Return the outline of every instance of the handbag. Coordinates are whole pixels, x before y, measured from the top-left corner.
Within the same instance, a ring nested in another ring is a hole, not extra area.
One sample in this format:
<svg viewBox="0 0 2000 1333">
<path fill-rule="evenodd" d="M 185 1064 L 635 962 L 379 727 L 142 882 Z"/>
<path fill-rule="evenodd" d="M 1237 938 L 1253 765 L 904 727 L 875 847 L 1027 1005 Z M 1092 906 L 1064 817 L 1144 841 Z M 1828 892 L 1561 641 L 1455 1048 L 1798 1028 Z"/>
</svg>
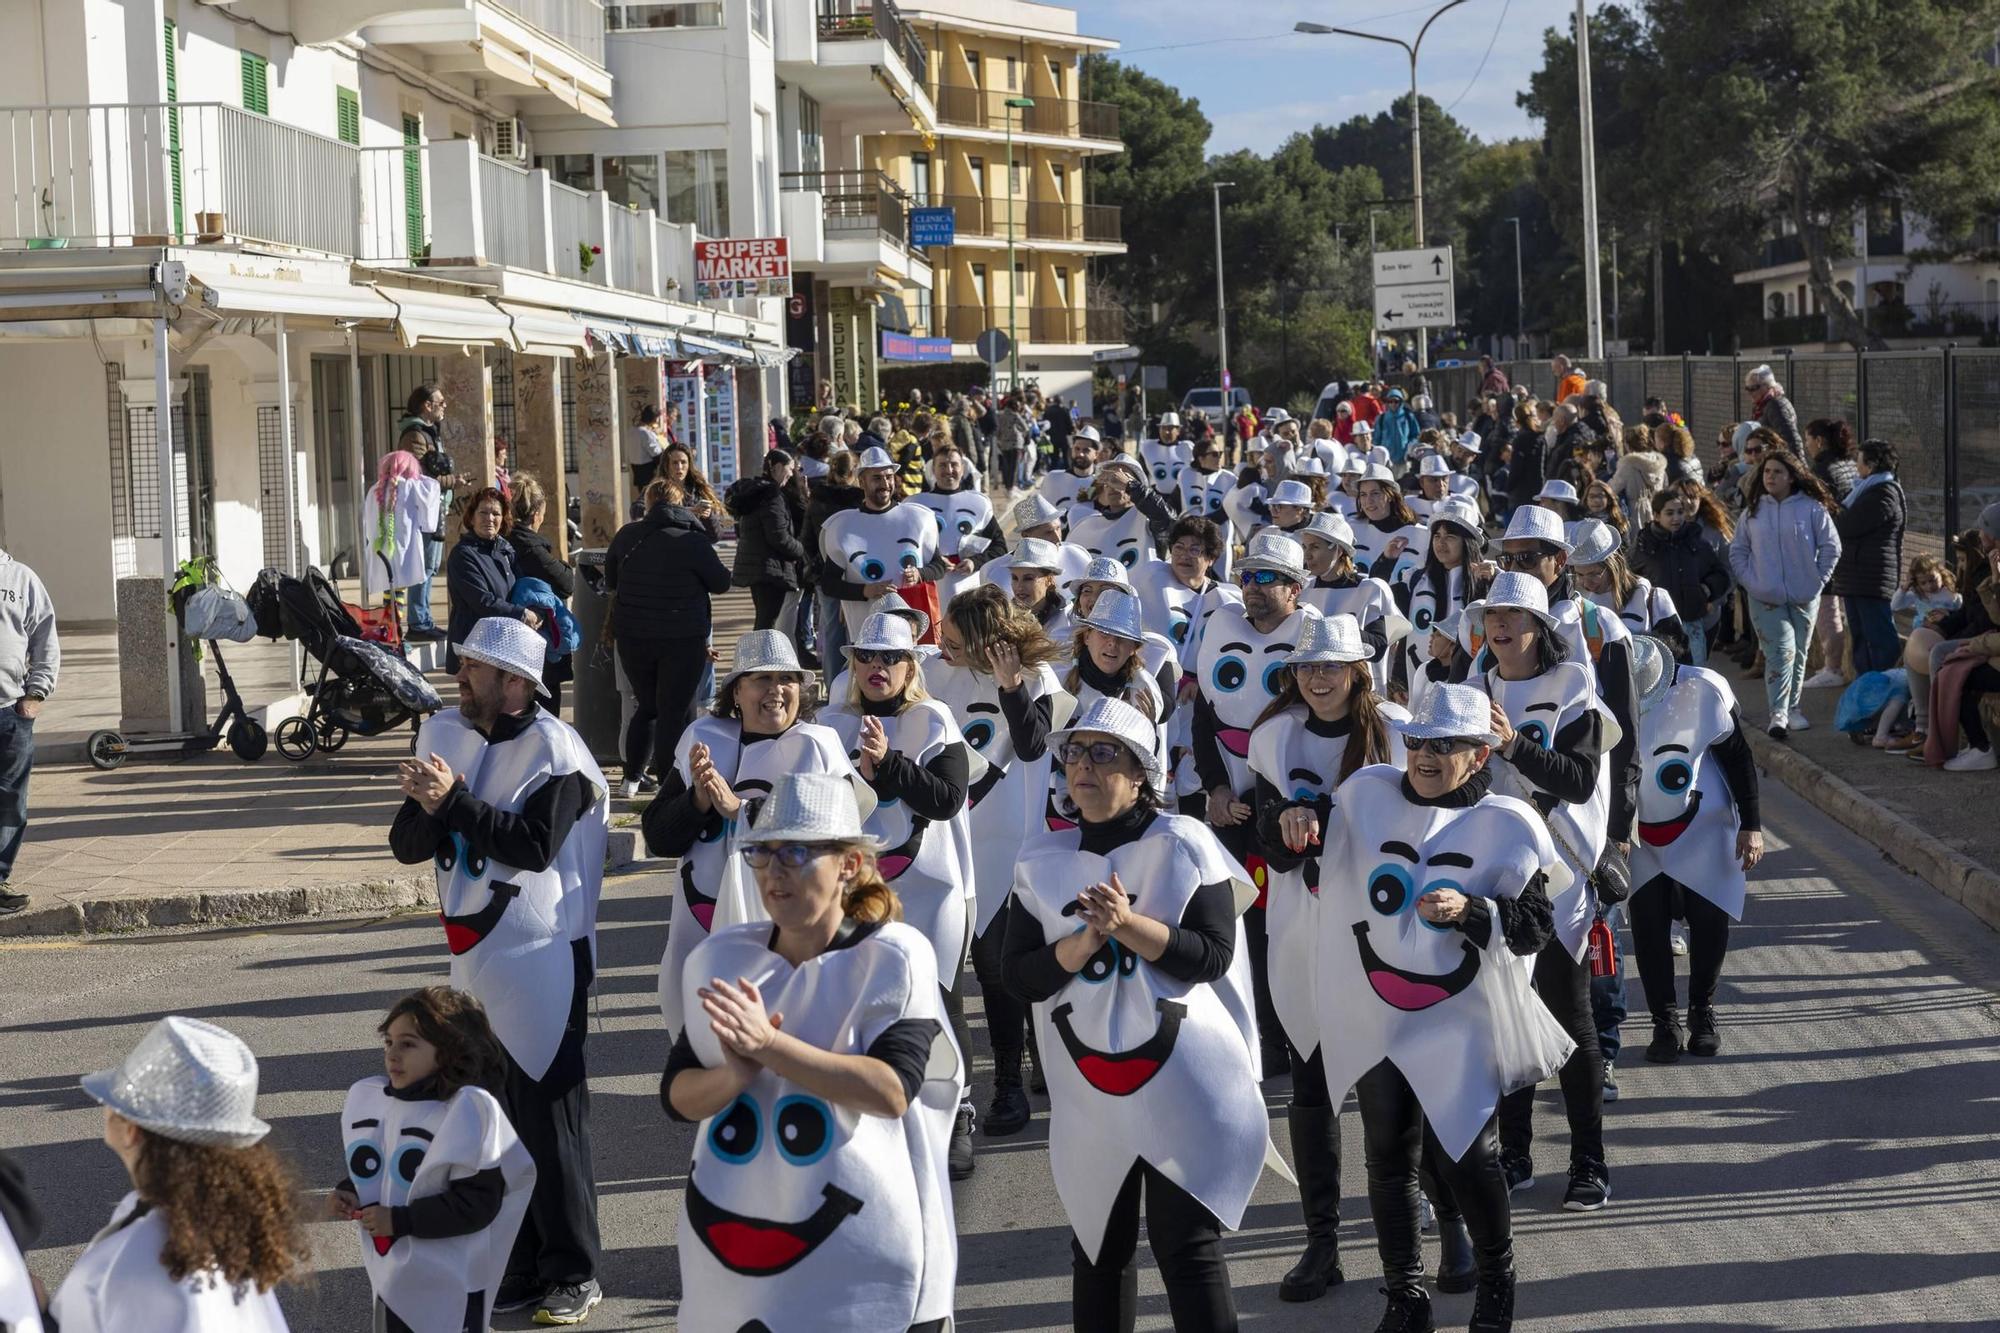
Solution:
<svg viewBox="0 0 2000 1333">
<path fill-rule="evenodd" d="M 1601 906 L 1611 906 L 1623 903 L 1630 897 L 1632 889 L 1629 860 L 1613 843 L 1608 841 L 1598 860 L 1586 877 Z M 1551 837 L 1561 851 L 1578 864 L 1582 865 L 1582 858 L 1562 835 L 1546 812 L 1542 812 L 1542 818 Z"/>
</svg>

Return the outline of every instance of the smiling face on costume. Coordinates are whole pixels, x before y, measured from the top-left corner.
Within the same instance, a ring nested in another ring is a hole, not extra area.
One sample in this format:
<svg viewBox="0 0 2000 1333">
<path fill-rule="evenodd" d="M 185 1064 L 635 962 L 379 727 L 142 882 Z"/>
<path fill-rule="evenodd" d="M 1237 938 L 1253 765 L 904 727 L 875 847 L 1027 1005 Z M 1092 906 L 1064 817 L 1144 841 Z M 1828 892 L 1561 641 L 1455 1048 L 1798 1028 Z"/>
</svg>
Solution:
<svg viewBox="0 0 2000 1333">
<path fill-rule="evenodd" d="M 439 1065 L 438 1049 L 423 1036 L 414 1017 L 408 1014 L 400 1014 L 390 1022 L 383 1036 L 385 1071 L 390 1086 L 399 1090 L 409 1087 L 436 1073 Z"/>
<path fill-rule="evenodd" d="M 1085 646 L 1093 664 L 1102 672 L 1116 675 L 1139 650 L 1140 646 L 1137 642 L 1114 635 L 1090 626 L 1084 633 Z"/>
<path fill-rule="evenodd" d="M 1486 763 L 1491 751 L 1486 745 L 1474 740 L 1461 740 L 1452 745 L 1449 754 L 1438 754 L 1432 742 L 1426 742 L 1421 750 L 1415 741 L 1408 741 L 1406 773 L 1412 789 L 1426 800 L 1435 800 L 1461 787 Z"/>
<path fill-rule="evenodd" d="M 887 663 L 878 661 L 863 664 L 857 652 L 851 670 L 864 698 L 874 704 L 903 699 L 916 672 L 915 661 L 908 654 L 894 654 L 894 661 Z"/>
<path fill-rule="evenodd" d="M 1064 754 L 1072 745 L 1083 747 L 1075 760 L 1062 760 L 1070 795 L 1083 819 L 1093 823 L 1100 823 L 1126 813 L 1137 803 L 1145 782 L 1144 772 L 1137 759 L 1123 742 L 1106 732 L 1077 732 L 1064 742 Z M 1109 742 L 1117 747 L 1117 756 L 1110 764 L 1099 766 L 1088 755 L 1089 746 Z"/>
<path fill-rule="evenodd" d="M 1009 574 L 1014 602 L 1023 609 L 1037 608 L 1056 586 L 1059 576 L 1056 572 L 1037 569 L 1026 569 L 1009 566 Z"/>
<path fill-rule="evenodd" d="M 762 735 L 777 735 L 789 728 L 798 719 L 801 703 L 801 680 L 797 675 L 774 672 L 752 672 L 738 677 L 731 685 L 732 696 L 745 732 Z"/>
<path fill-rule="evenodd" d="M 1358 506 L 1365 517 L 1374 522 L 1386 521 L 1391 511 L 1391 487 L 1386 483 L 1371 480 L 1361 482 L 1355 492 Z"/>
</svg>

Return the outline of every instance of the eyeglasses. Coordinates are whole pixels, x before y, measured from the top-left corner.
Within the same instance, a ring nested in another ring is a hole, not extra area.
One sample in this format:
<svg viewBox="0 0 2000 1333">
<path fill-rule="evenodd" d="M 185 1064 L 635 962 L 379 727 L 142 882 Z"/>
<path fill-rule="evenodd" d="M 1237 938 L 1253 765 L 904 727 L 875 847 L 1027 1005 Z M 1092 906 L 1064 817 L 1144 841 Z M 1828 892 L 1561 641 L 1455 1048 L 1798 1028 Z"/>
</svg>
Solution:
<svg viewBox="0 0 2000 1333">
<path fill-rule="evenodd" d="M 1117 763 L 1127 749 L 1119 742 L 1101 741 L 1087 744 L 1070 740 L 1062 745 L 1058 755 L 1064 764 L 1080 763 L 1086 756 L 1094 766 L 1105 767 Z"/>
<path fill-rule="evenodd" d="M 1207 555 L 1205 547 L 1198 543 L 1190 542 L 1179 542 L 1170 547 L 1170 555 L 1180 558 L 1191 559 L 1200 559 Z"/>
<path fill-rule="evenodd" d="M 753 870 L 761 870 L 770 866 L 774 860 L 785 868 L 793 870 L 801 869 L 817 858 L 839 850 L 838 844 L 751 844 L 740 849 L 743 859 Z"/>
<path fill-rule="evenodd" d="M 908 660 L 909 654 L 900 650 L 853 649 L 852 655 L 854 662 L 860 665 L 879 665 L 892 666 Z"/>
<path fill-rule="evenodd" d="M 1476 747 L 1480 742 L 1462 738 L 1439 737 L 1441 738 L 1406 738 L 1405 744 L 1407 752 L 1414 755 L 1428 752 L 1443 756 L 1449 756 Z"/>
<path fill-rule="evenodd" d="M 1523 553 L 1507 553 L 1503 552 L 1496 555 L 1495 562 L 1501 569 L 1512 571 L 1525 571 L 1533 569 L 1552 557 L 1545 552 Z"/>
<path fill-rule="evenodd" d="M 1268 570 L 1244 570 L 1238 572 L 1238 581 L 1241 586 L 1250 586 L 1269 587 L 1282 581 L 1287 582 L 1292 581 L 1280 571 Z"/>
</svg>

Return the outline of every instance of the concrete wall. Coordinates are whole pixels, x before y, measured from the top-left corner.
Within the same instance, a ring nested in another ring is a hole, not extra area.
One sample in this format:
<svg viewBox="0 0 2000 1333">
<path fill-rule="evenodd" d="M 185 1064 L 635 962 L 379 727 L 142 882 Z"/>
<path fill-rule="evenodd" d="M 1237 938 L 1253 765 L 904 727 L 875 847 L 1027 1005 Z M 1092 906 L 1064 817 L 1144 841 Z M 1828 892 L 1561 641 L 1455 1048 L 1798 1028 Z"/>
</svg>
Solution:
<svg viewBox="0 0 2000 1333">
<path fill-rule="evenodd" d="M 9 344 L 0 355 L 0 416 L 8 425 L 0 440 L 0 540 L 11 555 L 35 569 L 47 586 L 63 620 L 112 620 L 116 614 L 110 535 L 111 488 L 105 372 L 89 341 Z"/>
</svg>

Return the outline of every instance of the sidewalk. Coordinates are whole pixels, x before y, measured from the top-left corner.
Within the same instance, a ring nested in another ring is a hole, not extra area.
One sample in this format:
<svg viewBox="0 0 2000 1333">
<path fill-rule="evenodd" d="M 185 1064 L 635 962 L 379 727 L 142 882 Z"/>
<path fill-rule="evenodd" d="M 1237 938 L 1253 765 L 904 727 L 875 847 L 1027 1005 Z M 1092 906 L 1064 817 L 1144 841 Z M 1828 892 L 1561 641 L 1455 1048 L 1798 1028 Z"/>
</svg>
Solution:
<svg viewBox="0 0 2000 1333">
<path fill-rule="evenodd" d="M 1993 815 L 2000 806 L 2000 773 L 1951 773 L 1853 741 L 1832 725 L 1841 690 L 1830 688 L 1805 690 L 1803 710 L 1813 726 L 1780 744 L 1766 735 L 1767 711 L 1761 677 L 1751 678 L 1731 659 L 1720 655 L 1708 664 L 1727 678 L 1736 692 L 1759 767 L 1803 796 L 1823 812 L 1877 845 L 1885 855 L 1967 908 L 1996 929 L 2000 929 L 2000 830 Z"/>
<path fill-rule="evenodd" d="M 79 638 L 77 651 L 65 642 L 64 685 L 72 704 L 65 715 L 52 705 L 38 729 L 38 759 L 30 787 L 30 824 L 11 882 L 35 900 L 24 913 L 0 919 L 0 938 L 287 920 L 435 906 L 434 879 L 427 868 L 402 866 L 388 853 L 387 831 L 401 799 L 395 781 L 395 763 L 408 753 L 409 732 L 403 728 L 373 739 L 352 738 L 339 753 L 292 763 L 272 749 L 256 764 L 243 764 L 225 748 L 173 764 L 135 757 L 113 772 L 98 772 L 74 757 L 48 757 L 51 737 L 81 751 L 82 727 L 116 725 L 116 672 L 109 648 Z M 289 671 L 288 645 L 228 645 L 227 658 L 249 705 L 269 698 L 250 694 L 246 675 L 283 690 Z M 747 592 L 733 591 L 715 600 L 715 641 L 725 663 L 754 616 Z M 611 866 L 625 865 L 640 857 L 633 806 L 614 799 Z M 448 701 L 454 697 L 449 680 L 436 672 L 430 677 Z M 108 698 L 109 719 L 93 717 Z"/>
</svg>

